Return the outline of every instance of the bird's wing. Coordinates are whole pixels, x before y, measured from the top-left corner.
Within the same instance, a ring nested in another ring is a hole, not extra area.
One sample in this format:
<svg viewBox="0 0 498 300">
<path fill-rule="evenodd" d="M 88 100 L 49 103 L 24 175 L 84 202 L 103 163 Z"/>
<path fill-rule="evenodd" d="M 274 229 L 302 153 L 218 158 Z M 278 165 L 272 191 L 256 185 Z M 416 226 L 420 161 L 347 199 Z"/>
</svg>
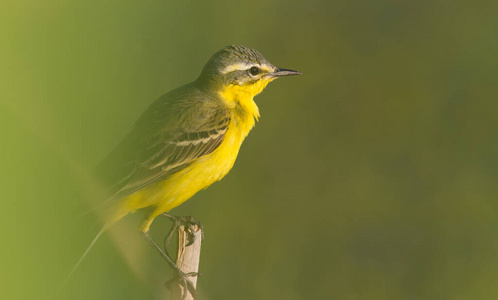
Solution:
<svg viewBox="0 0 498 300">
<path fill-rule="evenodd" d="M 166 99 L 153 104 L 143 115 L 132 132 L 121 145 L 117 147 L 103 165 L 102 170 L 113 199 L 121 199 L 141 189 L 163 180 L 172 174 L 186 167 L 197 159 L 213 152 L 222 142 L 228 129 L 231 118 L 230 111 L 221 106 L 209 105 L 202 101 L 191 101 L 187 103 L 166 97 Z M 189 95 L 181 95 L 172 98 L 185 98 Z M 111 176 L 105 176 L 107 172 Z"/>
</svg>

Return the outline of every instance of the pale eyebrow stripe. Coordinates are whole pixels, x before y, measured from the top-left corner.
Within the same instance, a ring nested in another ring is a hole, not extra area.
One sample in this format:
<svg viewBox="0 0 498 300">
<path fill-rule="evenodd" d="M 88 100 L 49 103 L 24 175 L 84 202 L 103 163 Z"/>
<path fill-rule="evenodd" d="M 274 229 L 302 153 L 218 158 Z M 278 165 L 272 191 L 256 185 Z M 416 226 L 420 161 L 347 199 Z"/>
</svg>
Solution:
<svg viewBox="0 0 498 300">
<path fill-rule="evenodd" d="M 258 66 L 255 64 L 242 64 L 238 63 L 240 64 L 236 64 L 228 66 L 220 72 L 223 74 L 224 74 L 238 70 L 246 70 L 253 66 Z"/>
</svg>

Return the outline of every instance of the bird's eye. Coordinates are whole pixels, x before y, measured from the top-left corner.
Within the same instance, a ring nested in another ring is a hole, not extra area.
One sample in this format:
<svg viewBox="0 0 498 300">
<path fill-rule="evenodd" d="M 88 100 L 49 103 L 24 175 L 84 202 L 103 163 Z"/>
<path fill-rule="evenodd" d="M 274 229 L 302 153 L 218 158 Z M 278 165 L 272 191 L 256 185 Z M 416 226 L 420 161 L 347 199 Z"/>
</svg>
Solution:
<svg viewBox="0 0 498 300">
<path fill-rule="evenodd" d="M 260 70 L 258 67 L 254 66 L 249 69 L 249 73 L 253 76 L 255 76 L 259 74 Z"/>
</svg>

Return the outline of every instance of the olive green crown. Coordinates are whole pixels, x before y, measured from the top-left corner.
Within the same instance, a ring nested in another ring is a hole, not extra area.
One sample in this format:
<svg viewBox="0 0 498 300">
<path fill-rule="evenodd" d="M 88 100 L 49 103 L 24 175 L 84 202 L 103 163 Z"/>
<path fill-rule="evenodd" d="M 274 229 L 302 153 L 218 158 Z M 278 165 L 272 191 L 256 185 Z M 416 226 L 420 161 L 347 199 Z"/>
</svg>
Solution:
<svg viewBox="0 0 498 300">
<path fill-rule="evenodd" d="M 232 45 L 224 48 L 213 55 L 205 66 L 201 74 L 201 77 L 208 75 L 214 75 L 221 74 L 221 72 L 229 66 L 237 64 L 246 64 L 271 65 L 259 52 L 253 49 L 240 45 Z"/>
</svg>

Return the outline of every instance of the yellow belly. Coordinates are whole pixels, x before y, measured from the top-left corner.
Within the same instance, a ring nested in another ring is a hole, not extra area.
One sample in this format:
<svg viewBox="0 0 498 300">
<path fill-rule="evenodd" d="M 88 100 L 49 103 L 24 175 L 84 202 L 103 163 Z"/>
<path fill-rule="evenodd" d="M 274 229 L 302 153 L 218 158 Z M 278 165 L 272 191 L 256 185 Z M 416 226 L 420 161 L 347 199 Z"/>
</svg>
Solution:
<svg viewBox="0 0 498 300">
<path fill-rule="evenodd" d="M 227 131 L 224 141 L 213 153 L 199 159 L 183 170 L 173 175 L 160 184 L 159 194 L 156 201 L 153 205 L 157 206 L 158 214 L 168 211 L 186 201 L 199 191 L 206 188 L 213 183 L 223 178 L 230 170 L 233 166 L 240 148 L 242 142 L 245 136 L 241 135 L 240 133 Z"/>
<path fill-rule="evenodd" d="M 255 124 L 255 119 L 259 118 L 259 111 L 252 98 L 263 89 L 265 85 L 249 92 L 232 87 L 219 93 L 227 106 L 231 108 L 233 115 L 223 141 L 219 147 L 210 154 L 200 158 L 184 169 L 170 176 L 164 181 L 155 184 L 138 191 L 122 199 L 105 226 L 111 225 L 129 213 L 142 208 L 152 208 L 139 229 L 143 232 L 147 232 L 154 218 L 170 210 L 186 201 L 199 191 L 206 188 L 213 183 L 223 178 L 233 166 L 243 141 Z"/>
<path fill-rule="evenodd" d="M 154 218 L 161 214 L 170 210 L 186 201 L 199 191 L 206 188 L 213 183 L 223 178 L 230 170 L 233 166 L 239 151 L 241 144 L 255 123 L 253 116 L 249 117 L 244 120 L 238 118 L 234 119 L 230 125 L 220 146 L 210 154 L 200 158 L 184 169 L 170 176 L 164 181 L 155 184 L 138 191 L 122 199 L 119 203 L 117 208 L 113 213 L 107 225 L 111 225 L 129 213 L 142 208 L 153 207 L 140 227 L 141 232 L 147 232 Z"/>
</svg>

